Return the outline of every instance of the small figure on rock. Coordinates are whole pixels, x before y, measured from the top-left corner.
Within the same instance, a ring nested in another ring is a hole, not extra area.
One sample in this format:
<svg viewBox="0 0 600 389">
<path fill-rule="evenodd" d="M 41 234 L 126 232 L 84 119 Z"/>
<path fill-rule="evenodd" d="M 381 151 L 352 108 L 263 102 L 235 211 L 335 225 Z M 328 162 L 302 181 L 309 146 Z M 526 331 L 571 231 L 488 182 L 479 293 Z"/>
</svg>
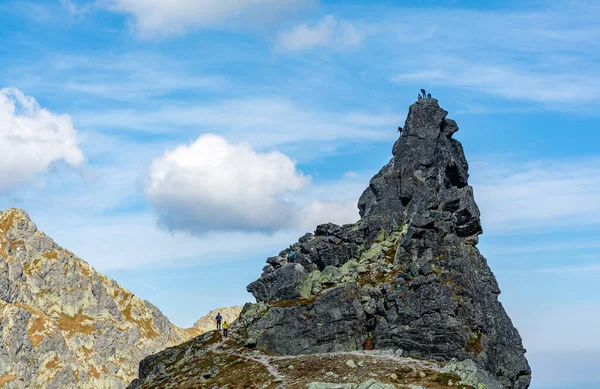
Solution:
<svg viewBox="0 0 600 389">
<path fill-rule="evenodd" d="M 224 321 L 222 328 L 223 328 L 223 336 L 226 337 L 228 336 L 228 331 L 229 323 L 228 325 L 227 321 Z"/>
<path fill-rule="evenodd" d="M 402 127 L 399 126 L 398 129 L 398 133 L 402 133 L 402 129 L 403 131 Z"/>
<path fill-rule="evenodd" d="M 421 94 L 418 94 L 418 100 L 421 100 L 422 98 Z"/>
<path fill-rule="evenodd" d="M 295 261 L 297 253 L 293 251 L 290 252 L 288 252 L 287 257 L 288 262 L 290 263 Z"/>
<path fill-rule="evenodd" d="M 430 93 L 428 93 L 427 96 L 428 100 L 429 99 L 432 97 Z"/>
<path fill-rule="evenodd" d="M 421 93 L 424 99 L 426 96 L 426 90 L 424 89 L 420 89 Z"/>
<path fill-rule="evenodd" d="M 220 314 L 219 312 L 215 318 L 217 326 L 217 330 L 220 330 L 221 329 L 221 325 L 222 317 Z"/>
</svg>

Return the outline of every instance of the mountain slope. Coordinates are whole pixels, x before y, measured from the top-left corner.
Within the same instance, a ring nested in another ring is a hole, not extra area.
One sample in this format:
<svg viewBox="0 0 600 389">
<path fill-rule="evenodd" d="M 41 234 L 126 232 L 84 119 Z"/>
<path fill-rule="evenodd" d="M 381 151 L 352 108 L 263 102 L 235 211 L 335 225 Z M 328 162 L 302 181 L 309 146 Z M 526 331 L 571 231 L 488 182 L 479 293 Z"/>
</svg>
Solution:
<svg viewBox="0 0 600 389">
<path fill-rule="evenodd" d="M 24 211 L 15 209 L 0 212 L 0 388 L 124 388 L 136 374 L 139 361 L 144 357 L 164 348 L 188 340 L 189 334 L 173 325 L 154 305 L 140 299 L 110 279 L 100 274 L 84 261 L 58 245 L 39 230 Z"/>
<path fill-rule="evenodd" d="M 179 388 L 205 381 L 204 387 L 245 377 L 261 376 L 262 383 L 248 386 L 232 384 L 227 387 L 277 387 L 280 376 L 250 362 L 240 345 L 255 349 L 255 359 L 269 359 L 273 355 L 302 356 L 386 350 L 438 363 L 460 378 L 458 387 L 475 387 L 479 389 L 526 389 L 530 385 L 531 373 L 520 336 L 498 299 L 500 290 L 493 274 L 476 246 L 482 229 L 472 187 L 468 185 L 468 166 L 461 144 L 452 137 L 459 127 L 433 99 L 422 99 L 410 107 L 403 132 L 392 148 L 393 158 L 371 180 L 358 202 L 361 219 L 357 223 L 341 226 L 326 224 L 318 226 L 314 234 L 307 234 L 276 256 L 269 258 L 260 278 L 247 287 L 258 303 L 247 304 L 232 328 L 233 343 L 225 354 L 236 353 L 242 360 L 225 362 L 214 352 L 223 345 L 216 338 L 202 337 L 145 359 L 140 363 L 140 378 L 131 388 Z M 436 384 L 410 375 L 402 382 L 385 380 L 384 384 L 352 385 L 343 377 L 324 375 L 321 380 L 332 384 L 314 386 L 307 380 L 294 384 L 320 388 L 404 387 L 437 388 Z M 322 366 L 320 371 L 334 366 Z"/>
</svg>

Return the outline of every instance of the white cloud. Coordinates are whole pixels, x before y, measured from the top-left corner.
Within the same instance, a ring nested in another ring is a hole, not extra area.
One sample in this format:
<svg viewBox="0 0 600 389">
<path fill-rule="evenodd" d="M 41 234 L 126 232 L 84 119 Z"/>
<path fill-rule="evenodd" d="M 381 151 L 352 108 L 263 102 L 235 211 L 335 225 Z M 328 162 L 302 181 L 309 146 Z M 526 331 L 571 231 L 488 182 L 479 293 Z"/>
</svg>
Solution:
<svg viewBox="0 0 600 389">
<path fill-rule="evenodd" d="M 279 50 L 289 52 L 309 50 L 318 47 L 332 47 L 340 49 L 356 47 L 363 41 L 363 34 L 350 23 L 342 21 L 338 21 L 333 15 L 328 15 L 319 23 L 313 26 L 307 24 L 303 24 L 296 26 L 289 31 L 279 34 L 276 45 Z"/>
<path fill-rule="evenodd" d="M 133 19 L 132 27 L 141 37 L 170 36 L 182 34 L 193 30 L 209 28 L 246 26 L 272 22 L 287 14 L 294 13 L 303 8 L 314 4 L 316 0 L 172 0 L 168 1 L 160 0 L 101 0 L 100 4 L 110 10 L 131 15 Z"/>
<path fill-rule="evenodd" d="M 17 89 L 0 89 L 0 156 L 0 174 L 2 178 L 0 182 L 0 191 L 9 191 L 22 184 L 31 180 L 38 174 L 47 171 L 53 164 L 62 161 L 69 165 L 77 166 L 84 161 L 84 157 L 78 145 L 78 135 L 69 116 L 55 114 L 41 107 L 33 97 L 27 96 Z"/>
<path fill-rule="evenodd" d="M 324 197 L 316 198 L 309 193 L 302 193 L 302 189 L 309 189 L 310 178 L 296 169 L 295 162 L 280 152 L 257 153 L 248 143 L 231 144 L 221 137 L 213 134 L 205 134 L 189 145 L 182 145 L 166 153 L 152 162 L 144 186 L 144 193 L 159 217 L 159 223 L 174 231 L 186 231 L 200 236 L 209 231 L 247 231 L 270 232 L 282 229 L 313 228 L 319 223 L 332 221 L 342 223 L 356 220 L 356 205 L 347 201 L 333 201 Z"/>
<path fill-rule="evenodd" d="M 284 198 L 287 193 L 295 192 L 308 184 L 309 179 L 296 169 L 295 162 L 279 152 L 257 153 L 247 144 L 231 144 L 217 135 L 205 134 L 189 145 L 182 145 L 153 161 L 148 174 L 145 193 L 150 203 L 158 213 L 160 222 L 171 229 L 195 232 L 204 232 L 210 230 L 260 230 L 267 231 L 290 226 L 293 216 L 289 205 Z"/>
</svg>

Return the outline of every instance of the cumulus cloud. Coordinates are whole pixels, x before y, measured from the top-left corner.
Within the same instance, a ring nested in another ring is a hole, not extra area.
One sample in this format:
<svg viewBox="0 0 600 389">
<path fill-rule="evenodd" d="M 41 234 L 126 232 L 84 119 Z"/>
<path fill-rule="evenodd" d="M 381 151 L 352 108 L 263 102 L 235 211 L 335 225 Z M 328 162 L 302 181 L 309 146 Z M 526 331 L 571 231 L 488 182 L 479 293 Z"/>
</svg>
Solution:
<svg viewBox="0 0 600 389">
<path fill-rule="evenodd" d="M 84 156 L 78 145 L 78 135 L 69 116 L 55 114 L 39 106 L 34 98 L 25 95 L 18 89 L 0 89 L 0 156 L 0 177 L 0 191 L 5 192 L 33 179 L 37 174 L 47 171 L 50 166 L 60 161 L 73 166 L 81 164 L 84 160 Z"/>
<path fill-rule="evenodd" d="M 192 30 L 221 27 L 225 25 L 235 26 L 268 23 L 278 19 L 284 15 L 293 13 L 316 2 L 316 0 L 172 0 L 168 1 L 160 0 L 102 0 L 100 3 L 110 10 L 131 15 L 133 19 L 132 27 L 141 37 L 170 36 L 182 34 Z"/>
<path fill-rule="evenodd" d="M 363 34 L 351 24 L 347 22 L 337 20 L 333 15 L 328 15 L 322 21 L 315 25 L 302 24 L 295 27 L 289 31 L 281 33 L 277 38 L 277 48 L 281 51 L 292 52 L 308 50 L 318 47 L 331 47 L 339 49 L 350 48 L 358 46 L 363 39 Z"/>
<path fill-rule="evenodd" d="M 181 145 L 153 161 L 144 184 L 144 191 L 147 199 L 158 215 L 160 224 L 173 231 L 186 231 L 200 236 L 209 231 L 242 231 L 271 232 L 281 229 L 312 228 L 319 223 L 331 221 L 342 223 L 356 220 L 356 205 L 343 201 L 333 201 L 325 198 L 321 200 L 314 198 L 315 191 L 310 186 L 310 178 L 298 170 L 295 163 L 288 156 L 276 151 L 261 153 L 256 151 L 247 143 L 232 144 L 215 134 L 205 134 L 189 145 Z"/>
<path fill-rule="evenodd" d="M 231 144 L 217 135 L 208 134 L 202 136 L 190 145 L 182 145 L 153 161 L 148 176 L 145 191 L 150 202 L 158 213 L 161 223 L 173 229 L 180 229 L 195 232 L 209 230 L 243 230 L 248 229 L 269 230 L 288 226 L 293 217 L 284 195 L 298 190 L 309 183 L 309 179 L 296 169 L 295 162 L 280 152 L 258 153 L 247 143 Z"/>
</svg>

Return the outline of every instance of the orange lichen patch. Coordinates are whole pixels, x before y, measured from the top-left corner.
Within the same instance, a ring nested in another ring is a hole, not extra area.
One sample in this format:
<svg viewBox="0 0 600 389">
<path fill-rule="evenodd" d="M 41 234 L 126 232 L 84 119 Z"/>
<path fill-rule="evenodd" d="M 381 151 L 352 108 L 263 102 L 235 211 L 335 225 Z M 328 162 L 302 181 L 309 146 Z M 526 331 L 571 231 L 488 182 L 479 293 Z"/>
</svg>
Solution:
<svg viewBox="0 0 600 389">
<path fill-rule="evenodd" d="M 46 329 L 46 320 L 45 315 L 33 314 L 29 321 L 28 330 L 28 334 L 34 348 L 36 347 L 46 338 L 43 333 Z"/>
<path fill-rule="evenodd" d="M 14 375 L 2 375 L 4 376 L 0 376 L 0 388 L 2 387 L 8 383 L 16 379 L 17 377 Z"/>
<path fill-rule="evenodd" d="M 27 263 L 23 265 L 23 271 L 26 275 L 31 276 L 33 273 L 38 267 L 42 260 L 43 259 L 39 258 L 31 262 Z"/>
<path fill-rule="evenodd" d="M 54 356 L 54 358 L 45 364 L 44 368 L 50 370 L 56 369 L 61 363 L 60 358 L 59 360 L 58 356 Z"/>
<path fill-rule="evenodd" d="M 25 220 L 21 214 L 21 211 L 15 209 L 11 209 L 0 213 L 0 255 L 1 255 L 10 261 L 14 258 L 5 251 L 8 246 L 12 251 L 25 243 L 21 240 L 11 241 L 7 238 L 7 232 L 15 225 L 17 221 L 21 220 Z"/>
<path fill-rule="evenodd" d="M 43 254 L 43 257 L 47 259 L 51 259 L 56 260 L 58 259 L 58 254 L 56 250 L 52 250 Z"/>
<path fill-rule="evenodd" d="M 9 244 L 11 250 L 14 250 L 23 245 L 24 245 L 24 241 L 20 240 L 15 240 L 17 241 L 11 241 Z"/>
<path fill-rule="evenodd" d="M 13 210 L 9 210 L 1 214 L 0 221 L 0 231 L 1 233 L 5 233 L 12 227 L 15 222 L 16 218 L 16 214 Z"/>
<path fill-rule="evenodd" d="M 116 299 L 118 304 L 123 305 L 130 303 L 131 299 L 133 298 L 133 294 L 132 294 L 123 288 L 119 287 L 116 288 L 112 290 L 112 295 L 114 299 Z"/>
<path fill-rule="evenodd" d="M 139 328 L 141 335 L 147 338 L 153 338 L 159 336 L 158 332 L 154 329 L 153 323 L 151 319 L 145 319 L 132 316 L 132 310 L 133 301 L 132 299 L 122 312 L 126 320 L 135 324 Z"/>
<path fill-rule="evenodd" d="M 91 348 L 89 349 L 85 347 L 82 347 L 78 349 L 81 353 L 87 357 L 91 357 L 92 354 L 94 350 Z"/>
<path fill-rule="evenodd" d="M 94 329 L 94 325 L 91 317 L 78 313 L 75 317 L 71 317 L 63 314 L 59 314 L 58 325 L 61 330 L 67 332 L 67 337 L 71 337 L 77 334 L 82 334 L 91 335 Z"/>
<path fill-rule="evenodd" d="M 88 370 L 90 376 L 97 379 L 101 377 L 101 375 L 100 373 L 95 366 L 90 366 Z"/>
<path fill-rule="evenodd" d="M 81 261 L 76 261 L 76 263 L 82 275 L 87 278 L 91 278 L 92 272 L 91 274 L 91 270 L 89 264 L 85 263 Z"/>
</svg>

